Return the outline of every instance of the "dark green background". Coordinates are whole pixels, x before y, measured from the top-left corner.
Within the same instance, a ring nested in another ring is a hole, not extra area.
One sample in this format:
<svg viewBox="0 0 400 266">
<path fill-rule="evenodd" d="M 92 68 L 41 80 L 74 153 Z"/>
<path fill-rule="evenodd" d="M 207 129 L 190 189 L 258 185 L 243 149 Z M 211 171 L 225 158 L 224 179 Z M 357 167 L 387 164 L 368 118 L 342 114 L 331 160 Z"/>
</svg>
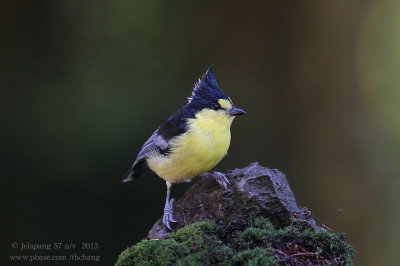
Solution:
<svg viewBox="0 0 400 266">
<path fill-rule="evenodd" d="M 2 1 L 0 8 L 0 70 L 1 152 L 1 222 L 2 256 L 8 264 L 8 255 L 26 255 L 10 249 L 11 242 L 51 243 L 56 242 L 99 242 L 101 264 L 108 265 L 115 262 L 120 251 L 144 237 L 154 222 L 162 213 L 165 194 L 165 183 L 149 171 L 131 184 L 121 184 L 120 178 L 128 168 L 143 143 L 161 121 L 185 103 L 194 83 L 212 62 L 221 88 L 248 114 L 235 120 L 232 130 L 232 142 L 229 154 L 215 169 L 222 170 L 245 166 L 254 160 L 285 172 L 301 206 L 306 206 L 322 221 L 337 231 L 346 232 L 349 242 L 355 246 L 357 265 L 390 265 L 395 263 L 400 240 L 399 192 L 400 114 L 400 4 L 395 1 L 191 1 Z M 180 196 L 188 184 L 174 186 L 173 195 Z"/>
</svg>

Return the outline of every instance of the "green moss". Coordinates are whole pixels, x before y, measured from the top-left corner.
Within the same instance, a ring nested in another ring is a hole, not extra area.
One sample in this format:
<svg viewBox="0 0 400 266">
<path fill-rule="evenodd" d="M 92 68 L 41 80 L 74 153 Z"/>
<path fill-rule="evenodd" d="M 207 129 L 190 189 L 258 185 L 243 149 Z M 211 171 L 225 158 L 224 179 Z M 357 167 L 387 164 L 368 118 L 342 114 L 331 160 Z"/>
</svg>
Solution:
<svg viewBox="0 0 400 266">
<path fill-rule="evenodd" d="M 186 257 L 182 257 L 176 261 L 177 265 L 226 265 L 229 261 L 232 251 L 231 249 L 223 244 L 219 236 L 217 225 L 211 222 L 199 222 L 186 227 L 179 230 L 170 236 L 170 238 L 188 247 L 190 251 Z"/>
<path fill-rule="evenodd" d="M 117 265 L 167 265 L 172 263 L 181 257 L 189 254 L 189 249 L 183 243 L 179 243 L 172 239 L 167 239 L 163 240 L 144 240 L 140 242 L 133 248 L 129 248 L 122 252 L 118 259 Z"/>
<path fill-rule="evenodd" d="M 275 229 L 272 223 L 267 219 L 263 217 L 254 217 L 250 223 L 251 226 L 256 228 L 263 229 L 270 231 L 276 230 Z"/>
<path fill-rule="evenodd" d="M 343 235 L 338 235 L 333 233 L 309 229 L 303 230 L 293 226 L 277 230 L 266 218 L 258 217 L 249 222 L 248 228 L 227 234 L 224 229 L 211 222 L 199 222 L 178 230 L 166 239 L 158 240 L 144 240 L 122 252 L 117 261 L 116 266 L 127 265 L 263 265 L 296 264 L 310 260 L 316 264 L 343 264 L 350 265 L 353 257 L 352 247 L 346 243 Z"/>
<path fill-rule="evenodd" d="M 217 226 L 213 223 L 205 221 L 206 222 L 199 222 L 186 227 L 176 231 L 175 233 L 171 234 L 170 238 L 189 246 L 195 249 L 198 248 L 204 248 L 206 244 L 210 244 L 208 243 L 214 239 L 207 239 L 210 238 L 215 238 L 217 233 Z"/>
<path fill-rule="evenodd" d="M 233 256 L 232 261 L 235 264 L 250 266 L 265 265 L 265 266 L 274 265 L 278 265 L 278 262 L 273 255 L 273 250 L 269 248 L 265 249 L 257 247 L 256 248 L 247 250 L 244 250 L 239 252 Z"/>
<path fill-rule="evenodd" d="M 238 233 L 236 238 L 234 239 L 233 243 L 235 247 L 239 249 L 243 249 L 250 248 L 255 246 L 260 245 L 267 241 L 268 238 L 270 234 L 270 231 L 263 229 L 262 229 L 251 227 L 247 228 L 243 231 Z"/>
<path fill-rule="evenodd" d="M 304 246 L 313 252 L 317 252 L 319 254 L 323 256 L 329 256 L 340 257 L 346 265 L 350 265 L 352 261 L 353 255 L 353 250 L 351 246 L 345 242 L 345 236 L 340 234 L 335 234 L 331 232 L 327 232 L 307 229 L 302 232 L 295 231 L 293 238 L 298 238 L 304 240 Z"/>
<path fill-rule="evenodd" d="M 135 257 L 134 253 L 134 249 L 130 247 L 129 247 L 126 249 L 119 255 L 116 265 L 124 266 L 127 265 L 134 265 L 134 261 Z"/>
</svg>

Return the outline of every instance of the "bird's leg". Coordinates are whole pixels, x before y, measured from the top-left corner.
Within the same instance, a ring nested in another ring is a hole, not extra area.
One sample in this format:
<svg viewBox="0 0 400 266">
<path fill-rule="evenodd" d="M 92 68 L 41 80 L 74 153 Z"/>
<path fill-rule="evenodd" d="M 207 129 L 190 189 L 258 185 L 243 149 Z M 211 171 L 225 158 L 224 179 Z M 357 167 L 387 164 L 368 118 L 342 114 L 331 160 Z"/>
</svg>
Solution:
<svg viewBox="0 0 400 266">
<path fill-rule="evenodd" d="M 226 189 L 230 183 L 229 181 L 223 173 L 214 171 L 208 171 L 210 172 L 206 172 L 200 175 L 202 177 L 210 178 L 214 178 L 218 183 Z"/>
<path fill-rule="evenodd" d="M 167 193 L 165 205 L 164 210 L 163 219 L 163 223 L 169 230 L 173 230 L 172 229 L 170 225 L 170 222 L 177 222 L 173 217 L 173 204 L 175 200 L 174 198 L 170 200 L 170 193 L 171 183 L 167 181 L 166 183 L 167 187 Z"/>
</svg>

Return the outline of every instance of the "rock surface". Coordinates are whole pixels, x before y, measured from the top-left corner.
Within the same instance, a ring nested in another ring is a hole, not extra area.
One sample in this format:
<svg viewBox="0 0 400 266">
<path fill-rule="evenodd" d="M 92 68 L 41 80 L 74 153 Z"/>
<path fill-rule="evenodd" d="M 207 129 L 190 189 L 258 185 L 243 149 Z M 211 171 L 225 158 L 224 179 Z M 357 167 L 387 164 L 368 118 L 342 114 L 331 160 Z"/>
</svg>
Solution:
<svg viewBox="0 0 400 266">
<path fill-rule="evenodd" d="M 276 228 L 283 228 L 290 225 L 296 225 L 306 228 L 318 229 L 325 231 L 323 227 L 318 226 L 316 222 L 312 217 L 307 209 L 299 207 L 284 174 L 275 169 L 271 169 L 260 166 L 257 162 L 251 164 L 245 168 L 237 169 L 225 173 L 230 182 L 228 189 L 224 189 L 213 179 L 201 179 L 189 188 L 183 196 L 175 203 L 174 210 L 174 218 L 179 222 L 171 224 L 175 230 L 196 222 L 209 220 L 225 227 L 227 232 L 243 229 L 251 218 L 260 216 L 268 218 Z M 148 235 L 148 239 L 158 239 L 167 237 L 169 232 L 162 223 L 162 217 L 153 226 Z"/>
</svg>

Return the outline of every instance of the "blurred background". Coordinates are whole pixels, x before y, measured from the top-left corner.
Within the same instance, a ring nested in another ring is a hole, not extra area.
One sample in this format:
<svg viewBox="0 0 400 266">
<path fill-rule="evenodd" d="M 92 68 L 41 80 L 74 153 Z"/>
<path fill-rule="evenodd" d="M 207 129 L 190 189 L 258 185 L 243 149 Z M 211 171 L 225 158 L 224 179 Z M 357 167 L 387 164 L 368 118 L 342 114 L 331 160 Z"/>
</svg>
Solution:
<svg viewBox="0 0 400 266">
<path fill-rule="evenodd" d="M 222 171 L 245 166 L 254 161 L 285 172 L 300 205 L 308 207 L 317 218 L 338 232 L 344 232 L 356 251 L 355 263 L 359 265 L 394 265 L 398 259 L 395 252 L 400 250 L 400 179 L 400 118 L 400 2 L 396 1 L 221 1 L 117 1 L 2 1 L 0 5 L 0 66 L 1 165 L 2 245 L 5 255 L 21 255 L 10 248 L 10 242 L 50 243 L 57 242 L 98 242 L 101 250 L 86 254 L 101 255 L 101 264 L 108 265 L 114 262 L 121 251 L 146 236 L 154 221 L 161 216 L 165 197 L 165 183 L 149 171 L 130 184 L 122 184 L 119 180 L 131 164 L 142 144 L 166 117 L 185 104 L 194 84 L 212 62 L 220 86 L 247 115 L 235 119 L 232 130 L 232 142 L 229 154 L 215 169 Z M 182 184 L 173 187 L 173 195 L 178 198 L 190 184 Z"/>
</svg>

